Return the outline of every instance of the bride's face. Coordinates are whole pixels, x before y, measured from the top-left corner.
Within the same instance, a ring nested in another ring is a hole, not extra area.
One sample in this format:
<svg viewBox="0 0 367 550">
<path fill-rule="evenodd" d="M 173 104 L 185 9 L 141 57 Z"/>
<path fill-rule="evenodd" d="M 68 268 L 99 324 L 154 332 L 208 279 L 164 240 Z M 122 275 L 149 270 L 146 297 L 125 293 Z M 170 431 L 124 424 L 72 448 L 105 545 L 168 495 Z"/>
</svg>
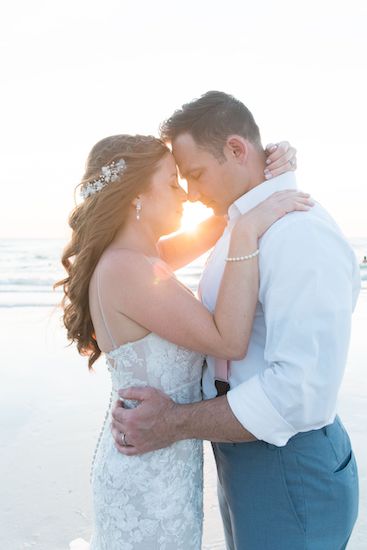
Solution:
<svg viewBox="0 0 367 550">
<path fill-rule="evenodd" d="M 141 195 L 142 205 L 141 218 L 151 226 L 157 235 L 165 235 L 178 230 L 180 226 L 183 210 L 183 203 L 188 199 L 185 190 L 179 185 L 176 166 L 172 153 L 167 153 L 161 160 L 156 171 L 153 176 L 151 184 L 147 192 Z"/>
</svg>

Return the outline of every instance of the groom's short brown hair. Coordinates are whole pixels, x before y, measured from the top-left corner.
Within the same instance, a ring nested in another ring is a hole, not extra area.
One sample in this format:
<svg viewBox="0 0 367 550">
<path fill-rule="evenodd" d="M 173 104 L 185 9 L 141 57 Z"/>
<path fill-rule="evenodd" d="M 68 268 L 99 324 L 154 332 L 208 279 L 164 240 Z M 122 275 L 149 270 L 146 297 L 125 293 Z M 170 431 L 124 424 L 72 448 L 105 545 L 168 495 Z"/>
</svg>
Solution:
<svg viewBox="0 0 367 550">
<path fill-rule="evenodd" d="M 231 95 L 217 91 L 208 91 L 199 98 L 183 105 L 180 109 L 176 110 L 173 115 L 161 124 L 160 129 L 161 139 L 166 142 L 172 143 L 176 137 L 184 133 L 189 133 L 198 145 L 209 150 L 219 159 L 224 159 L 223 150 L 227 137 L 232 134 L 240 135 L 262 149 L 259 129 L 252 114 L 244 104 Z"/>
</svg>

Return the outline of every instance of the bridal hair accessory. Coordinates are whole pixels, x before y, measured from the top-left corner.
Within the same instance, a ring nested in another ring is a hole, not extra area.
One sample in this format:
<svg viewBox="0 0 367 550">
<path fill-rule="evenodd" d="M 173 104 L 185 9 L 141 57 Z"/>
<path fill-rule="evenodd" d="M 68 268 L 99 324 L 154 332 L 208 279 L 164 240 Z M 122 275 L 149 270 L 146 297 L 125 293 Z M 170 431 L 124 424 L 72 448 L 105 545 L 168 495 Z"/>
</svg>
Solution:
<svg viewBox="0 0 367 550">
<path fill-rule="evenodd" d="M 140 220 L 140 213 L 142 208 L 141 201 L 139 198 L 136 205 L 136 219 L 139 220 Z"/>
<path fill-rule="evenodd" d="M 256 250 L 256 251 L 248 255 L 236 257 L 228 257 L 227 256 L 226 261 L 229 262 L 243 261 L 251 259 L 255 257 L 259 254 L 259 249 Z"/>
<path fill-rule="evenodd" d="M 117 180 L 121 174 L 125 171 L 126 167 L 126 163 L 124 159 L 121 159 L 116 162 L 114 161 L 107 165 L 102 167 L 100 176 L 96 179 L 83 185 L 80 192 L 81 197 L 84 199 L 100 191 L 108 184 Z"/>
</svg>

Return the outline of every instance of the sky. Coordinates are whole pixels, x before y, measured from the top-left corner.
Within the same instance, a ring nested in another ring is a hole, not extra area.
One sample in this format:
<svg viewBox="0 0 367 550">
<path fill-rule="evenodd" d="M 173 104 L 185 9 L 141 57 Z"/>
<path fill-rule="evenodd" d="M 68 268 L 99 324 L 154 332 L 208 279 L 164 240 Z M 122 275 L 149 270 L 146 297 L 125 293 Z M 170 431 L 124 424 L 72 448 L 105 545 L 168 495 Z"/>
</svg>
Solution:
<svg viewBox="0 0 367 550">
<path fill-rule="evenodd" d="M 237 0 L 226 2 L 215 0 L 156 1 L 106 0 L 66 0 L 62 2 L 14 0 L 0 4 L 0 187 L 0 238 L 46 237 L 63 238 L 68 235 L 67 217 L 74 204 L 74 188 L 81 178 L 88 152 L 98 139 L 117 133 L 157 134 L 159 123 L 184 103 L 214 89 L 233 94 L 250 108 L 260 128 L 264 144 L 288 139 L 298 150 L 297 178 L 300 188 L 309 192 L 329 210 L 348 237 L 367 236 L 367 183 L 365 162 L 367 150 L 367 2 L 360 0 L 339 1 Z"/>
</svg>

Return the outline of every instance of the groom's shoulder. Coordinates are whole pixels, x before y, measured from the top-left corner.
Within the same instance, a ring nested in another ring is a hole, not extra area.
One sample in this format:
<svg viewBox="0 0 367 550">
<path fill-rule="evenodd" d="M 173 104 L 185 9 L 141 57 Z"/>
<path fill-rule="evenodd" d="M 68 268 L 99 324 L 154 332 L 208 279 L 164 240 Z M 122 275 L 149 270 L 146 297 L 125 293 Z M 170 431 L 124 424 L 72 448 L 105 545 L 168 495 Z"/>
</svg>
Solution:
<svg viewBox="0 0 367 550">
<path fill-rule="evenodd" d="M 273 245 L 277 243 L 282 244 L 285 240 L 302 239 L 314 239 L 319 242 L 331 235 L 345 241 L 345 239 L 339 227 L 335 221 L 325 208 L 318 203 L 315 203 L 315 206 L 310 210 L 306 212 L 302 211 L 293 212 L 286 215 L 271 226 L 261 239 L 260 247 L 265 247 L 268 245 Z"/>
</svg>

